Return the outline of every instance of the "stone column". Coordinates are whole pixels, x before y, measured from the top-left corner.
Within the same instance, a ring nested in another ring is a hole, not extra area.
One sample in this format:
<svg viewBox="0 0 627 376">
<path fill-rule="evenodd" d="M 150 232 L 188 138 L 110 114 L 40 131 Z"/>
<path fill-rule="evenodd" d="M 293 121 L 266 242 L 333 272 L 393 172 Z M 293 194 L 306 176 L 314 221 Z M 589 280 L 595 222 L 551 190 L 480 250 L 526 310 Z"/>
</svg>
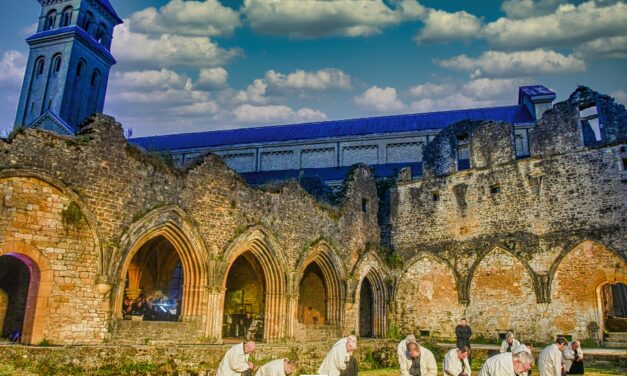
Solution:
<svg viewBox="0 0 627 376">
<path fill-rule="evenodd" d="M 210 339 L 211 342 L 222 343 L 222 336 L 223 314 L 225 293 L 226 289 L 221 287 L 210 287 L 207 291 L 207 309 L 206 313 L 207 317 L 206 322 L 205 336 Z"/>
</svg>

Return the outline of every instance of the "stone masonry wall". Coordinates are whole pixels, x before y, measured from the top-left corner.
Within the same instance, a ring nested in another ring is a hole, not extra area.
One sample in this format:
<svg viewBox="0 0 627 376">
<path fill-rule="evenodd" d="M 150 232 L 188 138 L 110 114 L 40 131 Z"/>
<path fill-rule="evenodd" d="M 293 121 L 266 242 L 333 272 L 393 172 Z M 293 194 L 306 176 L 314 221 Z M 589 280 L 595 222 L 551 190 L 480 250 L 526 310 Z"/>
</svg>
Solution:
<svg viewBox="0 0 627 376">
<path fill-rule="evenodd" d="M 557 334 L 565 334 L 584 339 L 601 333 L 588 329 L 591 322 L 603 328 L 604 316 L 597 302 L 599 286 L 625 281 L 627 253 L 625 218 L 627 192 L 620 155 L 621 143 L 627 142 L 624 131 L 626 109 L 608 97 L 596 93 L 587 88 L 579 88 L 568 101 L 557 104 L 543 116 L 531 133 L 531 158 L 516 160 L 514 156 L 513 127 L 508 124 L 493 122 L 460 122 L 442 131 L 425 150 L 424 180 L 399 183 L 392 193 L 392 246 L 403 258 L 408 269 L 399 274 L 394 306 L 399 325 L 453 336 L 454 323 L 465 315 L 478 336 L 496 337 L 500 331 L 512 330 L 525 339 L 547 340 Z M 579 109 L 596 103 L 606 136 L 593 147 L 584 147 Z M 457 172 L 455 144 L 459 136 L 469 138 L 471 169 Z M 456 302 L 446 301 L 436 287 L 429 288 L 429 280 L 445 286 Z M 417 320 L 416 314 L 426 316 Z"/>
<path fill-rule="evenodd" d="M 368 243 L 378 243 L 376 188 L 371 173 L 363 165 L 348 175 L 343 202 L 337 208 L 320 204 L 293 182 L 268 192 L 251 188 L 218 157 L 210 155 L 186 171 L 175 170 L 158 158 L 136 150 L 123 139 L 121 126 L 109 117 L 99 116 L 90 120 L 75 138 L 67 138 L 37 130 L 25 130 L 9 142 L 0 141 L 0 197 L 4 197 L 0 222 L 0 249 L 12 242 L 22 242 L 50 261 L 54 279 L 50 282 L 51 296 L 44 297 L 49 307 L 51 325 L 44 326 L 42 335 L 54 343 L 96 343 L 110 337 L 108 333 L 115 328 L 124 277 L 120 272 L 134 250 L 151 237 L 153 232 L 163 231 L 176 242 L 182 259 L 190 259 L 185 282 L 192 296 L 187 302 L 188 320 L 201 320 L 198 332 L 189 333 L 190 340 L 206 337 L 219 338 L 226 273 L 232 261 L 226 258 L 250 250 L 260 251 L 256 257 L 274 253 L 280 263 L 281 273 L 272 276 L 274 283 L 285 285 L 284 304 L 291 304 L 288 296 L 296 296 L 298 287 L 292 283 L 293 269 L 311 246 L 321 239 L 330 244 L 345 270 L 350 270 Z M 73 203 L 79 206 L 82 216 L 75 228 L 64 225 L 61 213 Z M 287 316 L 280 326 L 290 328 L 296 318 Z M 362 212 L 362 196 L 367 196 L 371 210 Z M 285 312 L 289 308 L 272 305 L 277 312 Z M 253 236 L 258 237 L 249 244 L 245 239 Z"/>
</svg>

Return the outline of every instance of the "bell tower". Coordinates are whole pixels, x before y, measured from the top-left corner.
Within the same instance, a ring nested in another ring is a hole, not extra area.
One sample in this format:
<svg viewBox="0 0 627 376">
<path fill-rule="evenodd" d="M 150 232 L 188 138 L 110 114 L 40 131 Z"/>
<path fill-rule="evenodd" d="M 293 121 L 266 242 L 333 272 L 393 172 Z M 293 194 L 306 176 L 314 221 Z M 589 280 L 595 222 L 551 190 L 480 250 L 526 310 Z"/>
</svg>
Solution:
<svg viewBox="0 0 627 376">
<path fill-rule="evenodd" d="M 94 113 L 100 113 L 103 109 L 110 68 L 116 63 L 110 52 L 114 27 L 123 22 L 117 14 L 108 0 L 37 0 L 42 5 L 37 32 L 25 41 L 31 46 L 15 122 L 16 127 L 28 127 L 45 129 L 67 135 L 76 134 L 79 123 Z"/>
</svg>

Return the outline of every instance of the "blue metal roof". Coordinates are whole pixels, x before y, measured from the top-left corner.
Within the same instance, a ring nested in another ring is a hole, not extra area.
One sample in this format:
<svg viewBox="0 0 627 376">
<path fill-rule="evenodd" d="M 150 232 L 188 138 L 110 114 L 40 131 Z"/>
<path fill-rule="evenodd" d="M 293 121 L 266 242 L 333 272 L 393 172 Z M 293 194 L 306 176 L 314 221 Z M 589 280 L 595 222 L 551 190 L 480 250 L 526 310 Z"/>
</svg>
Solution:
<svg viewBox="0 0 627 376">
<path fill-rule="evenodd" d="M 300 177 L 318 177 L 323 181 L 342 181 L 346 176 L 351 167 L 335 167 L 333 168 L 315 168 L 296 170 L 286 170 L 268 171 L 244 173 L 239 174 L 251 185 L 257 186 L 280 181 L 286 181 L 292 179 L 297 179 Z M 411 167 L 413 178 L 422 176 L 422 162 L 415 163 L 397 163 L 374 165 L 370 165 L 374 172 L 376 178 L 396 176 L 400 169 L 406 167 Z"/>
<path fill-rule="evenodd" d="M 545 100 L 554 100 L 556 97 L 556 93 L 542 85 L 533 85 L 531 86 L 525 86 L 519 87 L 519 103 L 521 103 L 523 96 L 527 96 L 532 99 Z"/>
<path fill-rule="evenodd" d="M 379 117 L 330 121 L 302 124 L 260 127 L 181 134 L 134 138 L 129 141 L 148 150 L 159 151 L 170 151 L 208 148 L 233 145 L 333 138 L 352 136 L 383 134 L 428 130 L 438 130 L 463 120 L 489 120 L 500 121 L 516 124 L 533 123 L 534 119 L 525 106 L 519 105 L 510 106 L 460 110 L 415 114 L 409 114 Z"/>
</svg>

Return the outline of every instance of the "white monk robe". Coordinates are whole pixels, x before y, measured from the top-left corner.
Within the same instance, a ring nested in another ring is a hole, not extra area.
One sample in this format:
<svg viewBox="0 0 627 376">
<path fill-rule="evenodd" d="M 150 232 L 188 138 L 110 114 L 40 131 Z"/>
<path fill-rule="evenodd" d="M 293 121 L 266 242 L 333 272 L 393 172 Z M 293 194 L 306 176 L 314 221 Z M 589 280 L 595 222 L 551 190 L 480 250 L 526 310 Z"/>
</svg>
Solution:
<svg viewBox="0 0 627 376">
<path fill-rule="evenodd" d="M 539 375 L 542 376 L 561 376 L 562 364 L 562 353 L 556 344 L 552 344 L 544 348 L 539 357 L 538 361 Z"/>
<path fill-rule="evenodd" d="M 407 350 L 406 345 L 407 345 L 407 341 L 408 340 L 404 339 L 398 344 L 397 348 L 397 352 L 399 361 L 399 365 L 405 356 Z"/>
<path fill-rule="evenodd" d="M 572 341 L 567 347 L 566 346 L 562 352 L 564 365 L 564 366 L 567 372 L 569 372 L 571 368 L 575 358 L 576 355 L 582 359 L 583 359 L 583 352 L 580 345 L 576 350 L 573 350 L 572 345 Z"/>
<path fill-rule="evenodd" d="M 507 339 L 505 339 L 502 343 L 500 349 L 500 353 L 503 353 L 508 352 L 507 350 L 509 346 L 509 344 L 507 341 Z M 511 346 L 511 351 L 509 352 L 515 352 L 514 350 L 520 346 L 521 345 L 519 341 L 515 339 L 514 339 Z"/>
<path fill-rule="evenodd" d="M 339 376 L 341 371 L 345 370 L 347 366 L 346 362 L 350 359 L 350 355 L 346 348 L 347 338 L 342 338 L 335 343 L 329 352 L 326 356 L 317 372 L 318 375 L 335 376 Z"/>
<path fill-rule="evenodd" d="M 443 372 L 444 376 L 457 376 L 464 372 L 470 376 L 471 372 L 471 368 L 467 358 L 463 358 L 463 367 L 462 364 L 462 360 L 459 359 L 457 355 L 457 348 L 454 348 L 447 352 L 444 359 L 443 368 Z"/>
<path fill-rule="evenodd" d="M 216 376 L 241 376 L 241 373 L 249 369 L 248 363 L 249 355 L 244 353 L 244 343 L 240 343 L 235 345 L 229 349 L 226 353 L 219 366 L 217 371 Z"/>
<path fill-rule="evenodd" d="M 256 372 L 255 376 L 286 376 L 285 372 L 284 363 L 288 359 L 277 359 L 265 364 Z"/>
<path fill-rule="evenodd" d="M 437 364 L 434 356 L 432 352 L 424 347 L 420 345 L 420 366 L 421 376 L 437 376 Z M 412 360 L 409 356 L 407 350 L 400 363 L 400 376 L 410 376 L 409 371 L 412 365 Z"/>
<path fill-rule="evenodd" d="M 479 372 L 478 376 L 515 376 L 512 353 L 507 352 L 500 354 L 488 358 Z"/>
</svg>

